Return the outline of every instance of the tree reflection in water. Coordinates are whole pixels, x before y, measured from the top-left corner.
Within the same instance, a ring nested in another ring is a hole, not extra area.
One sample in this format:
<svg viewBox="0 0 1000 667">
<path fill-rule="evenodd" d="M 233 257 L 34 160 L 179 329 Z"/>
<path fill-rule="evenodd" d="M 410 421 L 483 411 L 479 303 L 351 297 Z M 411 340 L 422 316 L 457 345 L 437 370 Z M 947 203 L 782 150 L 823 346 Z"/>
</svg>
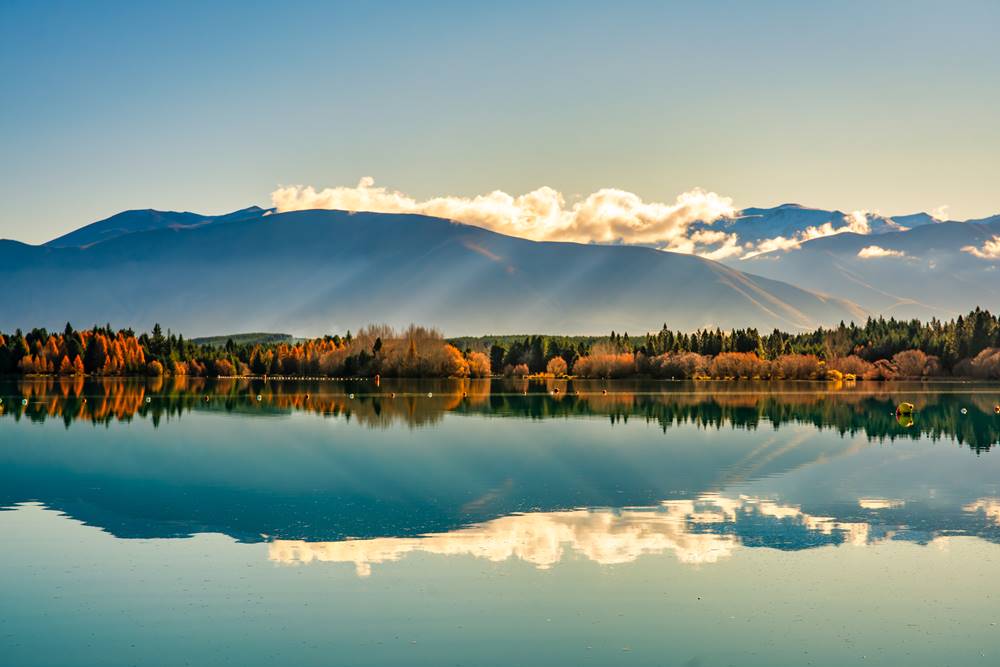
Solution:
<svg viewBox="0 0 1000 667">
<path fill-rule="evenodd" d="M 561 380 L 384 380 L 379 384 L 366 380 L 344 381 L 268 381 L 244 379 L 210 379 L 185 377 L 148 379 L 70 377 L 0 381 L 0 416 L 17 420 L 62 419 L 68 428 L 74 422 L 104 423 L 139 418 L 151 420 L 154 426 L 192 411 L 219 411 L 266 416 L 302 411 L 345 419 L 374 429 L 401 423 L 414 428 L 436 424 L 447 414 L 471 414 L 528 418 L 605 417 L 613 424 L 635 419 L 658 424 L 664 431 L 678 424 L 692 424 L 706 428 L 778 428 L 787 423 L 807 424 L 849 435 L 863 434 L 871 440 L 892 441 L 902 438 L 952 439 L 977 451 L 988 450 L 1000 441 L 1000 389 L 996 385 L 960 383 L 861 383 L 848 385 L 810 382 L 770 383 Z M 913 402 L 917 409 L 911 420 L 900 421 L 894 409 L 901 400 Z"/>
</svg>

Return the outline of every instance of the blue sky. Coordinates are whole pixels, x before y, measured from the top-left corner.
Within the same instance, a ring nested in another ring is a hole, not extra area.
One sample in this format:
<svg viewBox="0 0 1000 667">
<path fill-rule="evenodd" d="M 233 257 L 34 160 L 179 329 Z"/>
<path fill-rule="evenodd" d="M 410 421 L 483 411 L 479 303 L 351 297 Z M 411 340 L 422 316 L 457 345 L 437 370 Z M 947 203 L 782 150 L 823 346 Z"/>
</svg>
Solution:
<svg viewBox="0 0 1000 667">
<path fill-rule="evenodd" d="M 1000 2 L 926 2 L 472 3 L 42 3 L 7 0 L 0 5 L 0 140 L 1 236 L 37 243 L 123 209 L 148 207 L 216 212 L 267 203 L 278 184 L 353 185 L 364 175 L 414 196 L 475 195 L 499 188 L 516 195 L 547 184 L 571 197 L 606 187 L 622 188 L 654 201 L 668 201 L 697 185 L 732 198 L 739 207 L 792 201 L 822 207 L 902 213 L 948 205 L 952 218 L 999 212 L 1000 98 Z"/>
</svg>

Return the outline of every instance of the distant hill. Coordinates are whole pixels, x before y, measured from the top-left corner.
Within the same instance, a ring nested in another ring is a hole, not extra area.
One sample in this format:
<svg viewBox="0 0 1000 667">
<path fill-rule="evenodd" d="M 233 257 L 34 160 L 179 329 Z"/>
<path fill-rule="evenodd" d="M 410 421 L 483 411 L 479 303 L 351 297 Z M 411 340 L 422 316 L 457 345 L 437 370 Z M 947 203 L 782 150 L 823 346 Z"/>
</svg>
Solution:
<svg viewBox="0 0 1000 667">
<path fill-rule="evenodd" d="M 757 277 L 702 258 L 640 247 L 535 242 L 431 217 L 317 210 L 263 216 L 258 209 L 244 216 L 175 225 L 170 215 L 146 215 L 146 221 L 109 225 L 88 233 L 118 234 L 107 240 L 84 244 L 91 236 L 68 236 L 42 247 L 0 241 L 0 329 L 35 326 L 61 327 L 67 320 L 81 327 L 96 322 L 147 329 L 155 322 L 190 336 L 209 335 L 219 331 L 291 331 L 298 335 L 320 335 L 378 321 L 402 327 L 412 322 L 439 326 L 447 335 L 536 331 L 581 334 L 657 330 L 665 323 L 680 330 L 705 326 L 803 329 L 866 316 L 856 305 L 775 280 Z M 72 241 L 83 247 L 59 247 Z"/>
<path fill-rule="evenodd" d="M 190 228 L 220 222 L 232 222 L 260 218 L 269 212 L 256 205 L 216 217 L 187 212 L 166 212 L 149 209 L 126 211 L 83 227 L 46 243 L 47 247 L 81 247 L 108 240 L 127 234 L 168 228 L 175 229 Z"/>
<path fill-rule="evenodd" d="M 238 345 L 246 345 L 288 343 L 293 343 L 296 339 L 289 334 L 277 333 L 243 333 L 237 334 L 201 337 L 191 339 L 191 342 L 200 345 L 204 345 L 218 347 L 223 347 L 231 340 Z"/>
<path fill-rule="evenodd" d="M 905 318 L 951 318 L 979 306 L 995 311 L 1000 310 L 1000 261 L 980 258 L 963 249 L 970 247 L 980 248 L 995 235 L 1000 235 L 1000 215 L 977 222 L 941 222 L 914 227 L 908 230 L 875 235 L 841 234 L 813 240 L 790 252 L 773 252 L 750 259 L 726 261 L 732 267 L 847 299 L 870 311 Z"/>
<path fill-rule="evenodd" d="M 696 222 L 695 229 L 716 230 L 738 234 L 741 244 L 749 242 L 754 244 L 781 236 L 787 239 L 798 238 L 812 228 L 821 228 L 828 224 L 834 229 L 841 229 L 848 225 L 849 214 L 839 210 L 827 210 L 806 207 L 798 204 L 789 203 L 769 208 L 745 208 L 730 218 L 723 218 L 710 224 Z M 865 212 L 860 216 L 872 235 L 876 235 L 939 222 L 927 213 L 888 217 L 877 213 Z"/>
</svg>

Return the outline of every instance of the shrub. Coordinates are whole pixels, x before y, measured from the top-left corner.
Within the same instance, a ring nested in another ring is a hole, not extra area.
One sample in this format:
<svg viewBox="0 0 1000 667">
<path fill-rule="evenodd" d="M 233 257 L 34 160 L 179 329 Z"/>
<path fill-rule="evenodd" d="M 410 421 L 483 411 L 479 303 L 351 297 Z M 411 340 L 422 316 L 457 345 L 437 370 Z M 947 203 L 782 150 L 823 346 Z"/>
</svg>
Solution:
<svg viewBox="0 0 1000 667">
<path fill-rule="evenodd" d="M 691 352 L 683 352 L 681 353 L 669 353 L 653 357 L 648 361 L 650 371 L 655 377 L 664 378 L 689 379 L 704 375 L 708 372 L 708 359 L 699 354 Z"/>
<path fill-rule="evenodd" d="M 508 366 L 506 370 L 506 374 L 516 377 L 524 377 L 530 374 L 529 367 L 525 364 L 522 363 L 515 366 Z"/>
<path fill-rule="evenodd" d="M 938 375 L 941 371 L 940 363 L 937 357 L 930 356 L 919 350 L 912 349 L 901 352 L 893 356 L 892 363 L 896 371 L 896 377 L 916 379 Z"/>
<path fill-rule="evenodd" d="M 795 354 L 791 355 L 783 355 L 776 362 L 781 376 L 787 379 L 808 379 L 817 378 L 820 374 L 822 366 L 819 358 L 815 355 L 802 355 Z"/>
<path fill-rule="evenodd" d="M 829 360 L 827 363 L 828 368 L 837 370 L 845 375 L 852 375 L 859 378 L 872 369 L 872 364 L 855 355 L 851 355 L 844 357 L 840 357 Z"/>
<path fill-rule="evenodd" d="M 233 364 L 227 359 L 219 359 L 214 362 L 214 372 L 216 376 L 232 376 L 236 375 L 236 370 Z"/>
<path fill-rule="evenodd" d="M 712 377 L 721 378 L 751 378 L 759 376 L 762 368 L 762 361 L 755 353 L 725 352 L 715 356 L 709 365 L 709 372 Z"/>
<path fill-rule="evenodd" d="M 629 376 L 635 373 L 635 356 L 631 353 L 592 353 L 592 354 L 578 358 L 573 367 L 574 374 L 582 377 L 595 378 L 616 378 Z"/>
<path fill-rule="evenodd" d="M 864 380 L 893 380 L 896 376 L 896 369 L 890 361 L 883 359 L 878 359 L 864 375 Z"/>
<path fill-rule="evenodd" d="M 470 377 L 482 378 L 491 376 L 491 365 L 489 357 L 485 354 L 481 352 L 470 352 L 466 357 L 468 364 L 468 373 Z"/>
<path fill-rule="evenodd" d="M 546 367 L 546 371 L 547 373 L 556 377 L 561 377 L 567 375 L 568 367 L 563 357 L 557 356 L 549 360 Z"/>
<path fill-rule="evenodd" d="M 429 360 L 429 375 L 457 378 L 468 377 L 470 371 L 468 362 L 459 350 L 450 344 L 445 344 L 444 346 L 433 351 Z"/>
<path fill-rule="evenodd" d="M 978 354 L 975 358 L 963 360 L 956 365 L 954 372 L 957 375 L 969 376 L 984 379 L 1000 379 L 1000 348 L 986 348 Z"/>
</svg>

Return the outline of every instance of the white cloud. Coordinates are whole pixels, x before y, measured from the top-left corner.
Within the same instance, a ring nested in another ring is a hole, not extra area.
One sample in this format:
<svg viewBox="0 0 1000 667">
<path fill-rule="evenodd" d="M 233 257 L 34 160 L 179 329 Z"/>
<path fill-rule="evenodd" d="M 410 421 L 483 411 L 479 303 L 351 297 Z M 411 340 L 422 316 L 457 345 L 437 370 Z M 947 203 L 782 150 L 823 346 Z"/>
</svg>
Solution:
<svg viewBox="0 0 1000 667">
<path fill-rule="evenodd" d="M 859 210 L 845 215 L 841 226 L 835 226 L 831 221 L 817 226 L 811 226 L 789 237 L 779 236 L 760 241 L 753 249 L 743 255 L 740 259 L 749 259 L 761 255 L 777 251 L 787 251 L 799 248 L 801 244 L 811 240 L 846 233 L 854 233 L 862 235 L 868 235 L 872 232 L 868 219 L 869 211 Z"/>
<path fill-rule="evenodd" d="M 1000 260 L 1000 235 L 994 235 L 991 239 L 986 241 L 981 249 L 974 246 L 965 246 L 961 250 L 982 259 L 995 260 Z"/>
<path fill-rule="evenodd" d="M 645 202 L 637 194 L 610 188 L 601 189 L 568 206 L 562 193 L 546 186 L 516 197 L 499 190 L 473 197 L 444 196 L 421 201 L 400 192 L 377 186 L 372 177 L 365 177 L 354 187 L 337 187 L 318 190 L 310 186 L 281 187 L 272 193 L 272 200 L 278 212 L 312 209 L 424 214 L 469 224 L 532 240 L 643 244 L 677 252 L 713 254 L 718 257 L 733 254 L 737 239 L 721 232 L 703 231 L 689 232 L 689 226 L 698 221 L 709 223 L 735 213 L 731 198 L 698 189 L 679 194 L 673 203 Z"/>
<path fill-rule="evenodd" d="M 930 213 L 931 217 L 938 221 L 945 221 L 948 219 L 948 215 L 949 205 L 945 204 L 933 209 Z"/>
<path fill-rule="evenodd" d="M 834 233 L 851 232 L 859 234 L 866 235 L 871 233 L 871 228 L 868 219 L 869 211 L 865 210 L 857 210 L 850 213 L 844 217 L 845 227 L 840 228 Z"/>
<path fill-rule="evenodd" d="M 341 186 L 319 190 L 311 186 L 280 187 L 271 194 L 277 212 L 316 209 L 422 214 L 456 221 L 531 240 L 639 244 L 674 252 L 697 255 L 714 260 L 737 257 L 745 259 L 772 252 L 794 250 L 806 241 L 848 232 L 866 235 L 872 233 L 868 211 L 858 210 L 845 215 L 841 224 L 830 222 L 805 228 L 790 235 L 743 243 L 737 233 L 705 228 L 718 220 L 735 216 L 737 212 L 730 198 L 698 188 L 678 195 L 673 203 L 643 201 L 637 194 L 618 189 L 603 188 L 568 204 L 563 194 L 547 185 L 517 197 L 499 190 L 473 197 L 445 196 L 419 200 L 403 193 L 376 185 L 373 177 L 363 177 L 356 186 Z"/>
<path fill-rule="evenodd" d="M 905 257 L 905 252 L 894 250 L 884 248 L 877 245 L 870 245 L 858 251 L 857 256 L 863 259 L 888 258 L 895 257 Z"/>
</svg>

